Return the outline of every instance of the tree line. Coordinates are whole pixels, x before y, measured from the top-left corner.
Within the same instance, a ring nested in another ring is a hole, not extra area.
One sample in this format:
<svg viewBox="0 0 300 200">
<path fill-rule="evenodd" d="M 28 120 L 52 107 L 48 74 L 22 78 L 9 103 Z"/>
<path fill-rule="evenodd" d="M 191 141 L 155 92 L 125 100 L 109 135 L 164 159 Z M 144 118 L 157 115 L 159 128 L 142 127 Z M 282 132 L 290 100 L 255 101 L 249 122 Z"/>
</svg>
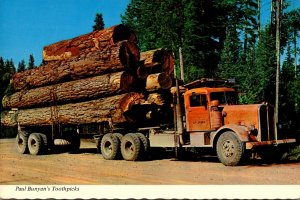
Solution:
<svg viewBox="0 0 300 200">
<path fill-rule="evenodd" d="M 269 22 L 261 27 L 260 13 L 265 11 L 260 10 L 260 0 L 166 0 L 159 1 L 152 0 L 132 0 L 122 16 L 122 23 L 128 25 L 136 32 L 140 49 L 144 51 L 161 47 L 166 47 L 175 53 L 176 63 L 179 67 L 179 57 L 178 48 L 182 48 L 185 75 L 184 73 L 185 83 L 204 77 L 221 78 L 225 79 L 234 78 L 239 86 L 239 97 L 240 103 L 259 103 L 265 101 L 274 105 L 275 99 L 276 56 L 275 51 L 275 29 L 276 25 L 275 16 L 277 0 L 271 0 L 273 9 L 269 15 Z M 291 10 L 289 3 L 285 2 L 283 6 L 283 12 L 281 20 L 281 55 L 285 55 L 280 73 L 280 108 L 279 113 L 280 123 L 289 129 L 300 130 L 300 126 L 297 121 L 300 117 L 300 90 L 299 63 L 296 59 L 300 51 L 296 45 L 299 40 L 300 24 L 300 8 Z"/>
<path fill-rule="evenodd" d="M 29 58 L 27 65 L 26 64 L 24 59 L 19 62 L 16 69 L 13 59 L 9 59 L 11 60 L 6 59 L 6 60 L 2 57 L 0 55 L 0 78 L 1 76 L 0 85 L 0 96 L 2 101 L 3 96 L 7 93 L 9 89 L 8 87 L 10 80 L 15 73 L 17 72 L 21 72 L 26 70 L 35 68 L 36 67 L 35 64 L 34 56 L 31 54 L 30 53 Z M 1 105 L 1 110 L 2 108 L 2 103 Z"/>
</svg>

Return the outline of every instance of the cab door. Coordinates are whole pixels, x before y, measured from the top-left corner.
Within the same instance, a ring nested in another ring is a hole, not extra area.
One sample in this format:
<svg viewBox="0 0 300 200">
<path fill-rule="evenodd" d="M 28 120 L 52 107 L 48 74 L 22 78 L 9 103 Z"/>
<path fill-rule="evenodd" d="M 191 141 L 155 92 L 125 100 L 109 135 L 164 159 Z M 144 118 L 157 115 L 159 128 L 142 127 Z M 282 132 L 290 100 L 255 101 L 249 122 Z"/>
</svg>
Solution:
<svg viewBox="0 0 300 200">
<path fill-rule="evenodd" d="M 193 93 L 191 94 L 186 94 L 185 99 L 186 121 L 187 131 L 203 131 L 210 130 L 210 118 L 207 100 L 206 94 L 201 94 Z"/>
</svg>

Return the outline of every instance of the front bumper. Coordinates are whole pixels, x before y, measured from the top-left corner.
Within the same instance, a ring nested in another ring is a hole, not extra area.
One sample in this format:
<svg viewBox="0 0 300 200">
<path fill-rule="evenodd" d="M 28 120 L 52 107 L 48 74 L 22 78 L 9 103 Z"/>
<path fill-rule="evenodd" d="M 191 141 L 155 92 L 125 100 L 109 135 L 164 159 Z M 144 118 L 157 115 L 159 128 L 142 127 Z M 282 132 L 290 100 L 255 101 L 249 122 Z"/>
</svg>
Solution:
<svg viewBox="0 0 300 200">
<path fill-rule="evenodd" d="M 278 140 L 267 141 L 257 142 L 246 142 L 246 149 L 252 149 L 258 146 L 266 146 L 273 145 L 275 146 L 283 144 L 295 143 L 296 141 L 296 139 L 282 139 Z"/>
</svg>

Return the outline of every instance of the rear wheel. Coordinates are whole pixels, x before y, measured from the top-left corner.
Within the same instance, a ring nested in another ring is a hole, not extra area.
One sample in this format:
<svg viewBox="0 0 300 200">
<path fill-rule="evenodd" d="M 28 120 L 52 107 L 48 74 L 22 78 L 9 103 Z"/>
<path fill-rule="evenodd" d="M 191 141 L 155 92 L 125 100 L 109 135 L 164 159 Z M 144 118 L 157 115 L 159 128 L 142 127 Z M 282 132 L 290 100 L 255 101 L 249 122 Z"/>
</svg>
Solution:
<svg viewBox="0 0 300 200">
<path fill-rule="evenodd" d="M 140 155 L 141 151 L 141 143 L 139 137 L 134 134 L 127 134 L 122 138 L 121 145 L 121 152 L 124 159 L 125 160 L 130 161 L 134 161 L 138 159 Z"/>
<path fill-rule="evenodd" d="M 17 134 L 16 139 L 16 146 L 18 153 L 19 153 L 23 154 L 28 153 L 28 135 L 29 135 L 28 133 L 24 131 L 21 131 Z"/>
<path fill-rule="evenodd" d="M 120 147 L 123 136 L 121 133 L 113 133 L 113 134 L 117 139 L 119 144 L 118 151 L 116 157 L 116 159 L 122 159 L 121 148 L 122 147 Z"/>
<path fill-rule="evenodd" d="M 245 154 L 245 146 L 243 142 L 236 136 L 234 132 L 230 131 L 228 131 L 224 133 L 218 138 L 216 149 L 217 147 L 217 155 L 221 163 L 222 163 L 227 166 L 234 166 L 240 164 L 244 158 Z"/>
<path fill-rule="evenodd" d="M 38 133 L 34 133 L 30 134 L 30 135 L 28 139 L 28 147 L 30 154 L 35 155 L 39 155 L 43 153 L 44 147 L 43 140 L 40 134 Z"/>
<path fill-rule="evenodd" d="M 140 133 L 135 133 L 135 135 L 137 135 L 141 142 L 141 156 L 142 158 L 146 158 L 149 152 L 150 146 L 150 144 L 149 140 L 144 134 Z"/>
<path fill-rule="evenodd" d="M 117 158 L 119 149 L 120 148 L 120 144 L 118 139 L 115 135 L 111 134 L 105 134 L 102 139 L 101 142 L 101 152 L 104 159 L 109 160 L 113 160 Z"/>
</svg>

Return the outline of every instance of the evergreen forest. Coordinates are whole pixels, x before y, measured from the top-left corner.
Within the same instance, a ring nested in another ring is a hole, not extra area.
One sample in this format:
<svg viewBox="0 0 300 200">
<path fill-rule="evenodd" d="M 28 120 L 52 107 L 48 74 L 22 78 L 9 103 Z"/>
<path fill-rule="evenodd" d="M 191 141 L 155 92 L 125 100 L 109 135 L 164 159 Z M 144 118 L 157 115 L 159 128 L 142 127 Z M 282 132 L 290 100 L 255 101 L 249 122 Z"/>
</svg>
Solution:
<svg viewBox="0 0 300 200">
<path fill-rule="evenodd" d="M 139 46 L 142 51 L 163 47 L 167 48 L 174 53 L 176 60 L 176 67 L 179 67 L 179 49 L 182 49 L 185 83 L 205 77 L 210 78 L 234 79 L 238 85 L 240 104 L 267 102 L 275 105 L 276 57 L 276 24 L 280 24 L 280 51 L 281 57 L 279 97 L 279 123 L 281 128 L 287 130 L 300 130 L 299 120 L 300 116 L 300 79 L 299 75 L 300 51 L 299 47 L 300 25 L 300 8 L 292 8 L 289 1 L 284 1 L 280 9 L 277 0 L 271 0 L 272 8 L 266 23 L 262 23 L 261 14 L 266 10 L 260 10 L 261 4 L 267 2 L 258 0 L 164 0 L 160 1 L 154 0 L 132 0 L 122 17 L 122 23 L 131 27 L 137 34 Z M 276 20 L 277 9 L 281 10 L 280 20 Z"/>
</svg>

